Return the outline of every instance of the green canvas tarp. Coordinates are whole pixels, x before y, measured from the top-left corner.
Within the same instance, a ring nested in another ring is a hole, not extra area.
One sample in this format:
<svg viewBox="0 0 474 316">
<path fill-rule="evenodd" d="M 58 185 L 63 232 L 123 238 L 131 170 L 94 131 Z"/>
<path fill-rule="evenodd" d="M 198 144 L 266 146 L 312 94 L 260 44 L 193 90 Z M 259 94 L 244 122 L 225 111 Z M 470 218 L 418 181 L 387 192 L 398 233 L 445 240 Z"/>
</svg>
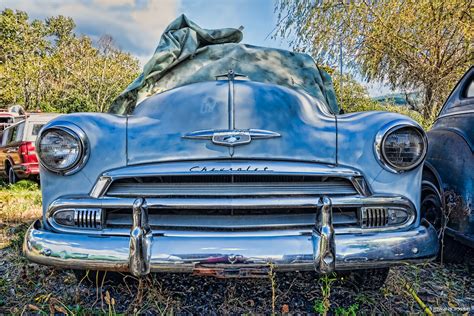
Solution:
<svg viewBox="0 0 474 316">
<path fill-rule="evenodd" d="M 138 104 L 149 96 L 184 85 L 198 82 L 216 80 L 216 76 L 224 74 L 231 69 L 236 73 L 245 75 L 249 80 L 280 85 L 303 91 L 327 104 L 334 114 L 339 111 L 330 76 L 316 65 L 313 59 L 308 55 L 279 49 L 260 47 L 239 43 L 243 36 L 241 30 L 231 28 L 211 30 L 203 29 L 183 15 L 172 22 L 164 32 L 152 58 L 148 61 L 139 77 L 129 85 L 126 89 L 112 104 L 109 112 L 119 114 L 131 113 Z"/>
</svg>

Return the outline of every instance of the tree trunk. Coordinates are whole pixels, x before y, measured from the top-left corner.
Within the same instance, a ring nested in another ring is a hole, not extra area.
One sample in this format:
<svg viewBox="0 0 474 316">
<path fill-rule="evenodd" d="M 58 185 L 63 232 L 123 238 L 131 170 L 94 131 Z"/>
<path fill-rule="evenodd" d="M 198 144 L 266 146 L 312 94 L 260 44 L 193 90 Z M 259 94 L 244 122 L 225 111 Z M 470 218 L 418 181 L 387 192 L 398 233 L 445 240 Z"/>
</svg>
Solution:
<svg viewBox="0 0 474 316">
<path fill-rule="evenodd" d="M 433 89 L 431 84 L 426 84 L 423 90 L 423 96 L 422 112 L 423 116 L 425 119 L 429 119 L 431 115 L 432 111 L 433 93 Z"/>
</svg>

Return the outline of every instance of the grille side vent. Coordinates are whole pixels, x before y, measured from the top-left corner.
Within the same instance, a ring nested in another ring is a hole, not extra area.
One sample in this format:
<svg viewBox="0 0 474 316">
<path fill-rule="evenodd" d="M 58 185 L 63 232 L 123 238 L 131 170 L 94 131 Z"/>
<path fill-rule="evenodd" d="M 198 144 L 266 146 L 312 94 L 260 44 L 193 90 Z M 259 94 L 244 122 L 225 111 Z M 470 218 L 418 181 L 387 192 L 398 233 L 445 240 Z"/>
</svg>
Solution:
<svg viewBox="0 0 474 316">
<path fill-rule="evenodd" d="M 363 228 L 383 227 L 388 224 L 388 209 L 381 207 L 363 207 L 360 214 L 361 224 Z"/>
<path fill-rule="evenodd" d="M 84 228 L 99 229 L 101 228 L 101 213 L 102 213 L 100 209 L 81 209 L 79 210 L 75 210 L 74 218 L 75 224 L 75 226 Z"/>
</svg>

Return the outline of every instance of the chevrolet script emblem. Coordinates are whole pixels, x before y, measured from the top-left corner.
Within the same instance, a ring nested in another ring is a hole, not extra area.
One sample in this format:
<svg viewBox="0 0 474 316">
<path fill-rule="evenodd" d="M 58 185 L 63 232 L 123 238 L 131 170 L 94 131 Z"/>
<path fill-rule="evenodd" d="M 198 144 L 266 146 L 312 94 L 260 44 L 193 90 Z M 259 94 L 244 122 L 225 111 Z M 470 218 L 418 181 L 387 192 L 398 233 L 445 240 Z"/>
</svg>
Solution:
<svg viewBox="0 0 474 316">
<path fill-rule="evenodd" d="M 204 130 L 191 132 L 183 136 L 183 138 L 192 139 L 210 139 L 214 144 L 231 147 L 250 143 L 254 139 L 266 139 L 282 136 L 278 133 L 266 130 L 252 129 L 235 129 L 235 114 L 234 91 L 234 77 L 244 77 L 243 75 L 237 74 L 232 70 L 228 70 L 227 74 L 218 76 L 215 78 L 226 77 L 229 83 L 228 86 L 229 90 L 228 95 L 228 130 Z"/>
</svg>

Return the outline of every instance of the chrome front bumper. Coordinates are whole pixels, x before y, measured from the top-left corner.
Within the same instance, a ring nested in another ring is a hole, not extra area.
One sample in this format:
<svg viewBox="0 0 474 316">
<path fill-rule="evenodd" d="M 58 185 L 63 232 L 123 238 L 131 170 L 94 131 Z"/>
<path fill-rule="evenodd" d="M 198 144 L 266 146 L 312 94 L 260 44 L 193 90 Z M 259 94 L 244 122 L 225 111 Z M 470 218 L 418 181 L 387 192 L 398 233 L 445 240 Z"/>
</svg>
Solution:
<svg viewBox="0 0 474 316">
<path fill-rule="evenodd" d="M 306 233 L 287 231 L 278 232 L 264 231 L 249 233 L 244 232 L 185 234 L 168 234 L 154 235 L 148 224 L 146 202 L 142 199 L 137 199 L 133 206 L 133 226 L 129 236 L 113 236 L 58 233 L 43 228 L 41 221 L 36 221 L 29 229 L 25 238 L 24 251 L 28 259 L 38 263 L 66 268 L 117 271 L 130 272 L 138 277 L 153 272 L 191 272 L 225 277 L 248 276 L 257 275 L 270 267 L 278 271 L 315 270 L 321 273 L 328 273 L 332 271 L 384 267 L 411 262 L 425 261 L 434 258 L 438 251 L 438 243 L 436 231 L 427 222 L 410 230 L 356 233 L 335 234 L 332 225 L 332 213 L 331 200 L 323 197 L 318 204 L 318 217 L 313 230 Z"/>
</svg>

